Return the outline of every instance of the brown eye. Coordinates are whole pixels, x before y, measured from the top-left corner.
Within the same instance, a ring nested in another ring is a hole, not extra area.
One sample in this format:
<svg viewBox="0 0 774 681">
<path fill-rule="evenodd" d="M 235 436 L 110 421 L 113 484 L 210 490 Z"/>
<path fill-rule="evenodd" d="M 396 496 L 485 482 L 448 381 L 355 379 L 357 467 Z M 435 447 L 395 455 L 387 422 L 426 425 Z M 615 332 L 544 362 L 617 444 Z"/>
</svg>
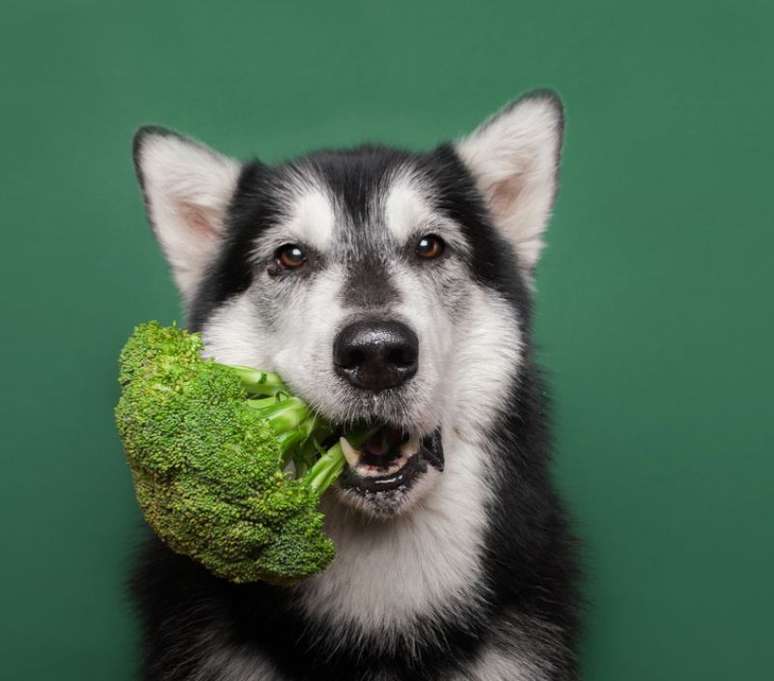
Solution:
<svg viewBox="0 0 774 681">
<path fill-rule="evenodd" d="M 275 254 L 275 260 L 276 264 L 285 269 L 297 269 L 303 266 L 306 261 L 306 255 L 301 247 L 295 244 L 286 244 L 278 248 Z"/>
<path fill-rule="evenodd" d="M 416 254 L 423 259 L 432 259 L 437 258 L 444 253 L 445 243 L 439 236 L 432 234 L 421 237 L 417 243 L 416 250 Z"/>
</svg>

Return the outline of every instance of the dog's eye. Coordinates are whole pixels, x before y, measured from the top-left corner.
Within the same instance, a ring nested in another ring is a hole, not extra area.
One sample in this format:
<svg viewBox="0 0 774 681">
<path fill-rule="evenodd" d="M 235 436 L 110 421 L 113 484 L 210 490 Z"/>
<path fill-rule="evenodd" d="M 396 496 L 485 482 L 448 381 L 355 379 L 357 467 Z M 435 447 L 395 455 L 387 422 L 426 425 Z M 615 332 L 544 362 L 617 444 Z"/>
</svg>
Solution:
<svg viewBox="0 0 774 681">
<path fill-rule="evenodd" d="M 284 244 L 275 251 L 275 263 L 280 267 L 284 269 L 297 269 L 303 266 L 306 261 L 306 256 L 303 249 L 298 244 Z"/>
<path fill-rule="evenodd" d="M 416 250 L 416 254 L 423 259 L 432 259 L 437 258 L 442 255 L 445 249 L 445 243 L 438 235 L 430 234 L 421 237 L 417 243 Z"/>
</svg>

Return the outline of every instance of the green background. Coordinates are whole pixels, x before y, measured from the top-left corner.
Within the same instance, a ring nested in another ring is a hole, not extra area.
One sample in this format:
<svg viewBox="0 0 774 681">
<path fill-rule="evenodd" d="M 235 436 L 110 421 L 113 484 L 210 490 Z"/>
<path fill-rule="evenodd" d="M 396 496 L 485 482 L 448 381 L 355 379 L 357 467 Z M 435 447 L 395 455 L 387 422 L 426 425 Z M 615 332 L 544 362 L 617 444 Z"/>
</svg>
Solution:
<svg viewBox="0 0 774 681">
<path fill-rule="evenodd" d="M 112 422 L 116 353 L 135 321 L 178 316 L 176 295 L 147 225 L 130 163 L 130 134 L 141 123 L 158 122 L 192 134 L 231 154 L 275 160 L 316 147 L 379 140 L 423 149 L 467 130 L 512 97 L 535 86 L 556 87 L 566 102 L 568 120 L 561 191 L 539 275 L 539 342 L 556 394 L 557 476 L 585 539 L 590 609 L 584 652 L 585 677 L 596 681 L 765 678 L 774 666 L 772 505 L 774 478 L 772 393 L 774 221 L 771 197 L 774 8 L 767 2 L 470 2 L 204 3 L 5 0 L 0 23 L 3 380 L 0 498 L 2 532 L 0 636 L 3 670 L 15 679 L 130 679 L 134 672 L 136 629 L 122 585 L 141 524 Z"/>
</svg>

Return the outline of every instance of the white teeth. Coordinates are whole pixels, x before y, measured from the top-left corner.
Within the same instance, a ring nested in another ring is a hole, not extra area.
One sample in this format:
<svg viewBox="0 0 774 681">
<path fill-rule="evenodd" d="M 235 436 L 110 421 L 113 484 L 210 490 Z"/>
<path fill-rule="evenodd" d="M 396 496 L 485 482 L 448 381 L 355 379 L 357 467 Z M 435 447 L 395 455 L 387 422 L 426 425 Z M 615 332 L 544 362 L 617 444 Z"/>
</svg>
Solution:
<svg viewBox="0 0 774 681">
<path fill-rule="evenodd" d="M 360 458 L 360 452 L 354 448 L 352 446 L 344 437 L 340 437 L 340 443 L 344 456 L 350 467 L 354 468 L 358 465 Z"/>
<path fill-rule="evenodd" d="M 404 443 L 400 447 L 400 455 L 394 459 L 386 462 L 387 466 L 367 465 L 362 462 L 362 452 L 354 448 L 346 438 L 340 437 L 339 442 L 344 456 L 351 469 L 356 470 L 362 477 L 375 477 L 387 475 L 397 472 L 420 450 L 420 438 L 418 434 L 414 434 Z"/>
<path fill-rule="evenodd" d="M 420 443 L 420 439 L 418 434 L 413 434 L 406 442 L 401 445 L 400 450 L 402 457 L 408 458 L 414 455 L 419 451 Z"/>
</svg>

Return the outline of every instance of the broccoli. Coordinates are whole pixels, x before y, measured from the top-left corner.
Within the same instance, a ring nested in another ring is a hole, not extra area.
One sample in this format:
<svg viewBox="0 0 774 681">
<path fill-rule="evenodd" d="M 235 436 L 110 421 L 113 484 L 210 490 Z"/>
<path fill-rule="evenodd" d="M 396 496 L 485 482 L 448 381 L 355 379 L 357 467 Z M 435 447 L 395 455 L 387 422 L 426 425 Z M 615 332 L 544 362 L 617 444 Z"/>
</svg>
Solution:
<svg viewBox="0 0 774 681">
<path fill-rule="evenodd" d="M 203 357 L 200 335 L 150 322 L 137 327 L 121 352 L 119 379 L 123 391 L 116 408 L 116 421 L 133 477 L 137 499 L 150 527 L 175 551 L 199 561 L 212 572 L 234 582 L 266 581 L 286 585 L 323 570 L 334 557 L 334 543 L 323 533 L 323 515 L 317 510 L 320 496 L 342 472 L 345 460 L 340 442 L 324 452 L 318 443 L 333 436 L 332 428 L 316 416 L 302 400 L 291 395 L 277 374 L 221 364 Z"/>
</svg>

